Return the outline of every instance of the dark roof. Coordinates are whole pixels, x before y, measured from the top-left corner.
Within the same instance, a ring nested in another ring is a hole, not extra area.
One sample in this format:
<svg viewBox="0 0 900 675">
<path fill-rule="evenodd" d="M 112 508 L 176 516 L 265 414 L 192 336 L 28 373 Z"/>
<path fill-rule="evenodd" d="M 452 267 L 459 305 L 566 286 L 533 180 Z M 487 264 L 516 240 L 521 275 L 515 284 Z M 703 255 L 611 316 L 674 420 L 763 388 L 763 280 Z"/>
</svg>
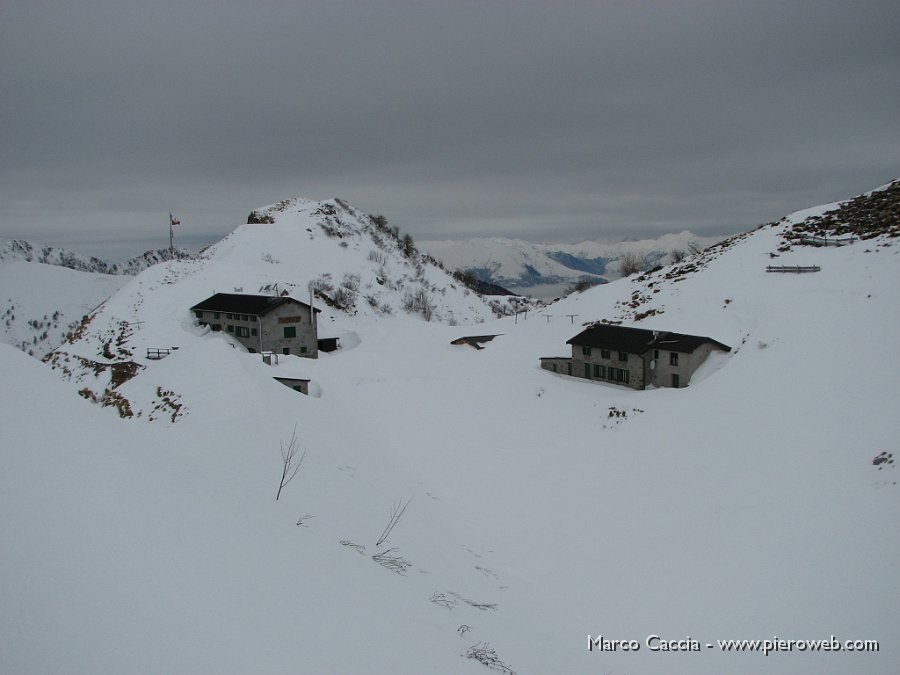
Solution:
<svg viewBox="0 0 900 675">
<path fill-rule="evenodd" d="M 469 345 L 479 350 L 484 348 L 482 345 L 493 340 L 498 335 L 482 335 L 478 336 L 465 336 L 451 341 L 451 345 Z"/>
<path fill-rule="evenodd" d="M 641 354 L 650 349 L 662 349 L 679 352 L 691 353 L 698 347 L 707 343 L 725 351 L 730 351 L 730 347 L 708 337 L 689 335 L 669 332 L 627 327 L 600 323 L 588 328 L 569 340 L 567 344 L 580 345 L 636 354 Z"/>
<path fill-rule="evenodd" d="M 278 296 L 218 293 L 191 307 L 191 310 L 220 311 L 243 314 L 250 314 L 260 316 L 264 315 L 275 308 L 286 303 L 294 303 L 309 308 L 308 304 L 302 302 L 286 296 Z M 315 308 L 316 313 L 322 311 Z"/>
</svg>

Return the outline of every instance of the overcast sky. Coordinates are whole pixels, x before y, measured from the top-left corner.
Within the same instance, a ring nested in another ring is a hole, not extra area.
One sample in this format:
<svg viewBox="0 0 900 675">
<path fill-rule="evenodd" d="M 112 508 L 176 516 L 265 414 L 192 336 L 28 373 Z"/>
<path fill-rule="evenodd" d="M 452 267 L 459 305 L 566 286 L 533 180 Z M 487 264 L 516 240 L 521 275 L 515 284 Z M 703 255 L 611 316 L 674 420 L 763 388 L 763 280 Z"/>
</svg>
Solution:
<svg viewBox="0 0 900 675">
<path fill-rule="evenodd" d="M 575 2 L 424 1 L 223 2 L 0 0 L 0 238 L 27 238 L 113 258 L 168 244 L 168 211 L 182 219 L 176 236 L 190 248 L 216 240 L 245 221 L 250 210 L 296 195 L 318 199 L 340 196 L 368 213 L 381 213 L 418 240 L 502 235 L 546 242 L 639 237 L 689 229 L 700 235 L 741 231 L 800 208 L 857 194 L 900 176 L 900 2 L 749 1 Z"/>
</svg>

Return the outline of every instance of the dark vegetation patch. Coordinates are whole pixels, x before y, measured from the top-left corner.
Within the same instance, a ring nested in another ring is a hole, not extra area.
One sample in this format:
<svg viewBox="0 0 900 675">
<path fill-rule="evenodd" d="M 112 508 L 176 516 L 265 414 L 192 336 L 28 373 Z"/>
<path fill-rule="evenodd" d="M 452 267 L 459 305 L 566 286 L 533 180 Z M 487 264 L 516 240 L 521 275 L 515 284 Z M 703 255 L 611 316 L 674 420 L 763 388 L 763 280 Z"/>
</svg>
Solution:
<svg viewBox="0 0 900 675">
<path fill-rule="evenodd" d="M 845 238 L 854 237 L 865 240 L 881 236 L 892 238 L 900 237 L 900 180 L 895 180 L 887 188 L 851 199 L 836 209 L 819 216 L 813 216 L 792 226 L 783 236 L 789 245 L 802 245 L 804 235 L 815 237 Z"/>
</svg>

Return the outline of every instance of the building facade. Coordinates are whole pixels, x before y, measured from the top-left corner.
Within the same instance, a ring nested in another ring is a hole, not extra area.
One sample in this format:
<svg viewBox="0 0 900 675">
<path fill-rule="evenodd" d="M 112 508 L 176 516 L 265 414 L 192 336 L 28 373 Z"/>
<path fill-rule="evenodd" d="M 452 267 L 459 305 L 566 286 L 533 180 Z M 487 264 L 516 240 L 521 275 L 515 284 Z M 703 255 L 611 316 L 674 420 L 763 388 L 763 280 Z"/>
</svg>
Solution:
<svg viewBox="0 0 900 675">
<path fill-rule="evenodd" d="M 678 388 L 687 386 L 692 376 L 713 350 L 730 352 L 730 347 L 707 337 L 626 327 L 601 323 L 593 325 L 566 342 L 572 346 L 572 357 L 547 357 L 541 359 L 541 367 L 551 371 L 592 380 L 603 381 L 643 390 L 649 386 Z"/>
<path fill-rule="evenodd" d="M 317 358 L 318 352 L 316 315 L 321 311 L 311 307 L 307 304 L 286 296 L 273 296 L 217 293 L 189 309 L 200 325 L 207 325 L 214 331 L 223 331 L 232 335 L 251 352 L 273 352 L 280 354 Z"/>
</svg>

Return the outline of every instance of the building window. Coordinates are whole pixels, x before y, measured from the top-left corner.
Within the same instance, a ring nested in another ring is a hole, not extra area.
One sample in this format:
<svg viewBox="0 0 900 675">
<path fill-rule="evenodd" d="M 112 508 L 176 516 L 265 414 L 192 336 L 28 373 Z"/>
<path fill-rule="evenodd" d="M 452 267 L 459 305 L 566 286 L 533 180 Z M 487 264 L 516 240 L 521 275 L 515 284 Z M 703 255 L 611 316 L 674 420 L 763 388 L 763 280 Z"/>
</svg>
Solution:
<svg viewBox="0 0 900 675">
<path fill-rule="evenodd" d="M 590 356 L 591 354 L 591 347 L 589 346 L 582 346 L 582 354 L 585 356 Z"/>
<path fill-rule="evenodd" d="M 584 377 L 588 379 L 592 378 L 591 377 L 591 365 L 585 362 L 584 367 Z"/>
<path fill-rule="evenodd" d="M 610 351 L 611 350 L 601 350 L 601 358 L 605 359 L 609 359 L 611 358 Z"/>
<path fill-rule="evenodd" d="M 230 313 L 226 313 L 226 319 L 233 319 L 233 314 Z"/>
<path fill-rule="evenodd" d="M 241 316 L 241 320 L 244 321 L 249 321 L 249 316 L 245 314 L 242 314 Z"/>
<path fill-rule="evenodd" d="M 572 363 L 570 360 L 568 363 L 567 361 L 567 373 L 570 377 L 573 373 L 573 370 Z"/>
<path fill-rule="evenodd" d="M 290 338 L 296 338 L 296 326 L 288 326 L 283 328 L 283 336 L 285 339 Z"/>
<path fill-rule="evenodd" d="M 286 347 L 285 346 L 282 350 L 283 355 L 289 355 L 290 353 L 290 348 Z"/>
<path fill-rule="evenodd" d="M 608 380 L 615 382 L 629 383 L 630 379 L 630 372 L 626 369 L 610 367 L 607 368 Z"/>
<path fill-rule="evenodd" d="M 595 363 L 594 368 L 594 377 L 598 379 L 606 379 L 606 367 L 601 365 L 596 365 Z"/>
<path fill-rule="evenodd" d="M 236 326 L 236 335 L 239 337 L 249 337 L 249 329 L 244 326 Z"/>
<path fill-rule="evenodd" d="M 670 355 L 670 365 L 675 366 L 679 365 L 678 364 L 678 353 L 676 352 L 671 352 Z"/>
<path fill-rule="evenodd" d="M 221 317 L 221 313 L 219 312 L 214 312 L 213 314 L 213 318 L 215 319 L 219 319 Z"/>
<path fill-rule="evenodd" d="M 232 325 L 226 325 L 226 328 L 227 332 L 232 333 L 234 333 L 234 326 Z"/>
<path fill-rule="evenodd" d="M 250 315 L 249 319 L 251 322 L 255 322 L 258 321 L 258 317 L 254 315 Z"/>
<path fill-rule="evenodd" d="M 256 327 L 250 329 L 250 332 L 252 336 L 256 336 L 258 335 L 258 331 Z"/>
<path fill-rule="evenodd" d="M 211 330 L 215 332 L 220 332 L 222 329 L 222 325 L 220 324 L 211 324 Z"/>
<path fill-rule="evenodd" d="M 619 352 L 618 355 L 618 360 L 622 362 L 627 362 L 628 358 L 628 354 L 624 352 Z"/>
<path fill-rule="evenodd" d="M 679 388 L 680 386 L 680 378 L 678 374 L 672 374 L 672 387 L 675 388 Z"/>
<path fill-rule="evenodd" d="M 659 350 L 654 350 L 654 359 L 657 360 L 659 359 Z"/>
<path fill-rule="evenodd" d="M 195 311 L 195 314 L 196 318 L 202 319 L 203 317 L 203 312 L 201 311 Z"/>
</svg>

